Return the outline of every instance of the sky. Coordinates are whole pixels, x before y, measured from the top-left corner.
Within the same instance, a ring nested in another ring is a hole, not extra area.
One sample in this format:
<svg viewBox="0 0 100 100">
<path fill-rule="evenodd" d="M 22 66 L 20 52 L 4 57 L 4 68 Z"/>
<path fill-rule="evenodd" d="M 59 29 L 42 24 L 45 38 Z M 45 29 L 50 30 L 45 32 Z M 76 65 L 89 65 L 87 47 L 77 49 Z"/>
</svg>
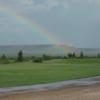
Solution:
<svg viewBox="0 0 100 100">
<path fill-rule="evenodd" d="M 58 43 L 60 44 L 64 44 L 80 48 L 100 48 L 100 0 L 0 0 L 0 46 L 1 45 L 30 44 L 54 44 Z M 24 21 L 18 18 L 14 15 L 19 15 L 24 17 L 28 21 Z M 13 10 L 15 14 L 12 13 Z M 4 10 L 1 9 L 3 7 Z M 29 21 L 29 23 L 26 22 Z M 32 25 L 29 24 L 31 23 Z"/>
</svg>

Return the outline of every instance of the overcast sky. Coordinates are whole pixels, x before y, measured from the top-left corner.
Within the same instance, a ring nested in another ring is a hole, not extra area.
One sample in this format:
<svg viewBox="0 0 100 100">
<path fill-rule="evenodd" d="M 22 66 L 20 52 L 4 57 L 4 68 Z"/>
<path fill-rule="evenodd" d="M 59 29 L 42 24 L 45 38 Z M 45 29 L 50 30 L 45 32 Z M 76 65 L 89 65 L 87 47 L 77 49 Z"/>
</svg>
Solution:
<svg viewBox="0 0 100 100">
<path fill-rule="evenodd" d="M 48 31 L 49 35 L 51 35 L 50 39 L 51 38 L 52 38 L 58 41 L 59 41 L 60 44 L 67 44 L 72 45 L 76 47 L 81 47 L 96 48 L 100 48 L 100 0 L 0 0 L 0 6 L 4 6 L 9 8 L 21 15 L 26 17 L 30 20 L 33 21 L 35 20 L 41 28 L 43 28 Z M 48 40 L 48 37 L 43 35 L 35 30 L 33 32 L 32 27 L 31 27 L 23 23 L 20 23 L 20 21 L 16 20 L 14 16 L 6 12 L 7 11 L 0 10 L 0 45 L 15 44 L 50 44 L 51 42 L 49 38 Z"/>
</svg>

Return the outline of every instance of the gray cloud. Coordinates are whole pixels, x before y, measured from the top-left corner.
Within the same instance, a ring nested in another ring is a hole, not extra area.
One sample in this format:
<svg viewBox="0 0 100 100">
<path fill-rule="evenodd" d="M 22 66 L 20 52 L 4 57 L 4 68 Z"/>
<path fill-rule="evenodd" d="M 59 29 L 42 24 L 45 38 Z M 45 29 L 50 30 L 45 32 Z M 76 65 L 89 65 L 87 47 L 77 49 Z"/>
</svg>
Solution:
<svg viewBox="0 0 100 100">
<path fill-rule="evenodd" d="M 0 4 L 2 5 L 2 4 L 10 7 L 10 8 L 15 10 L 16 12 L 21 13 L 21 15 L 25 16 L 31 20 L 35 20 L 41 27 L 43 27 L 59 40 L 59 41 L 67 43 L 65 42 L 67 42 L 74 45 L 78 47 L 98 47 L 98 45 L 100 42 L 100 20 L 100 15 L 99 11 L 100 7 L 100 0 L 0 0 Z M 4 20 L 7 18 L 9 19 L 7 15 L 5 19 L 4 19 L 2 14 L 0 13 L 1 14 L 0 19 L 0 23 L 2 23 L 10 26 L 9 27 L 9 28 L 8 32 L 17 34 L 17 32 L 16 31 L 19 30 L 19 32 L 25 32 L 24 29 L 25 28 L 28 33 L 29 29 L 25 26 L 24 26 L 19 29 L 18 27 L 19 25 L 16 26 L 15 22 L 13 20 L 12 24 L 10 21 L 10 25 L 5 22 L 8 22 Z M 5 33 L 7 32 L 3 32 L 6 26 L 1 29 L 2 30 L 1 32 Z M 12 26 L 13 28 L 13 30 L 10 29 Z M 0 28 L 2 25 L 3 24 L 0 24 Z M 15 30 L 17 26 L 17 30 L 15 31 Z M 31 32 L 29 33 L 31 34 Z M 31 35 L 29 36 L 31 37 Z M 22 30 L 24 31 L 21 31 Z"/>
<path fill-rule="evenodd" d="M 68 8 L 68 4 L 66 0 L 6 0 L 8 1 L 1 0 L 0 3 L 1 1 L 1 5 L 2 3 L 13 7 L 14 8 L 24 11 L 26 10 L 39 11 L 47 11 L 53 9 L 51 8 L 55 8 L 61 6 L 66 8 L 67 6 Z"/>
</svg>

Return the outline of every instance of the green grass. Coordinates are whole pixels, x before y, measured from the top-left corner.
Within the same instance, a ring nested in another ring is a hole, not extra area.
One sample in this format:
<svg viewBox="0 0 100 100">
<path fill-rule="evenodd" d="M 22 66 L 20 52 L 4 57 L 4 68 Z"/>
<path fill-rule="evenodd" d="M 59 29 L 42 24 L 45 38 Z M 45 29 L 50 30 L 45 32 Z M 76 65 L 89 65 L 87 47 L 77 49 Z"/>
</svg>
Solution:
<svg viewBox="0 0 100 100">
<path fill-rule="evenodd" d="M 1 64 L 0 67 L 0 88 L 3 87 L 9 87 L 16 86 L 29 85 L 45 83 L 61 81 L 68 80 L 70 80 L 82 78 L 96 76 L 100 75 L 100 59 L 96 58 L 92 59 L 75 59 L 57 60 L 53 60 L 47 61 L 43 63 L 38 63 L 38 64 L 30 62 L 17 63 L 7 64 L 9 65 L 3 64 Z"/>
</svg>

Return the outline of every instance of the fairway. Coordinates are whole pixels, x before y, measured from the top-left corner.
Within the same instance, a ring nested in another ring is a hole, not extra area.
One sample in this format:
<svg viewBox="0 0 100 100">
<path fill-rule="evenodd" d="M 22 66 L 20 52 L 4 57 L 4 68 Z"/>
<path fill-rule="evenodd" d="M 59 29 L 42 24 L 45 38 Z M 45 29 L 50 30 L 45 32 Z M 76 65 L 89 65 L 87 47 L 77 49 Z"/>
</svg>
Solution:
<svg viewBox="0 0 100 100">
<path fill-rule="evenodd" d="M 0 88 L 5 87 L 21 86 L 26 85 L 30 85 L 46 83 L 57 82 L 59 81 L 70 80 L 89 77 L 95 76 L 99 76 L 100 74 L 100 59 L 98 58 L 89 58 L 87 59 L 69 59 L 63 60 L 65 59 L 59 60 L 54 60 L 46 61 L 42 63 L 34 63 L 30 61 L 30 62 L 17 63 L 7 64 L 0 64 Z"/>
</svg>

